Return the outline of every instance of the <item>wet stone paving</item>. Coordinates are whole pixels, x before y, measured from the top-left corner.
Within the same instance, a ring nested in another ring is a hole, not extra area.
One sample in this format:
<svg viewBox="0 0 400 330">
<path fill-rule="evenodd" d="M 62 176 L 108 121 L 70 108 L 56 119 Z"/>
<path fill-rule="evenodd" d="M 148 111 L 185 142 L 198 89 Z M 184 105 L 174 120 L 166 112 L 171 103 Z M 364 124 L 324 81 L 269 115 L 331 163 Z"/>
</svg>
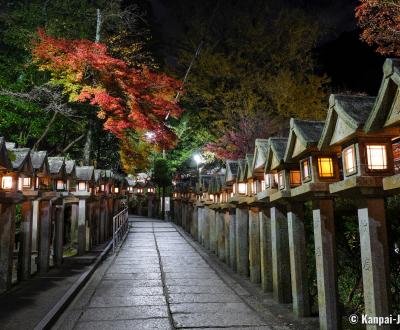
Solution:
<svg viewBox="0 0 400 330">
<path fill-rule="evenodd" d="M 95 284 L 86 288 L 87 292 L 77 298 L 71 312 L 76 314 L 73 322 L 63 322 L 59 328 L 88 329 L 164 329 L 186 328 L 283 329 L 287 327 L 275 326 L 267 323 L 264 317 L 250 307 L 234 289 L 235 282 L 227 283 L 209 264 L 190 242 L 191 238 L 181 233 L 173 224 L 157 220 L 138 218 L 134 218 L 131 222 L 130 233 L 121 249 Z"/>
</svg>

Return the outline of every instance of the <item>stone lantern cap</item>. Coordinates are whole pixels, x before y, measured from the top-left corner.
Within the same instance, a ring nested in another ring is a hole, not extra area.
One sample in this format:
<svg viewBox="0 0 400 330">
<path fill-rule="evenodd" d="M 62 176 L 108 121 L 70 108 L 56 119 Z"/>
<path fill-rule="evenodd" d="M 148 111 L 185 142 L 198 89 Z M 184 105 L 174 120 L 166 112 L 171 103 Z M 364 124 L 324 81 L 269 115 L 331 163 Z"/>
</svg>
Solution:
<svg viewBox="0 0 400 330">
<path fill-rule="evenodd" d="M 12 165 L 10 160 L 6 146 L 6 142 L 4 138 L 5 137 L 0 137 L 0 170 L 8 170 L 12 169 Z"/>
<path fill-rule="evenodd" d="M 317 146 L 321 136 L 325 123 L 321 121 L 298 120 L 298 119 L 291 118 L 290 123 L 290 131 L 286 150 L 285 151 L 284 161 L 288 163 L 293 161 L 308 152 L 318 150 Z"/>
<path fill-rule="evenodd" d="M 372 110 L 375 101 L 375 97 L 347 95 L 338 95 L 332 94 L 330 97 L 328 114 L 325 123 L 321 138 L 318 145 L 319 149 L 324 149 L 333 146 L 341 145 L 343 143 L 351 139 L 363 130 L 365 124 Z"/>
<path fill-rule="evenodd" d="M 79 181 L 94 181 L 94 167 L 92 166 L 77 166 L 75 169 L 76 175 L 76 179 Z"/>
<path fill-rule="evenodd" d="M 48 160 L 47 151 L 34 151 L 30 153 L 31 161 L 34 170 L 37 175 L 48 175 L 50 171 L 49 170 L 49 165 Z"/>
<path fill-rule="evenodd" d="M 399 92 L 400 82 L 400 59 L 388 58 L 383 65 L 383 77 L 376 101 L 370 114 L 365 124 L 364 130 L 367 133 L 385 128 L 396 126 L 398 127 L 400 123 L 400 96 Z"/>
<path fill-rule="evenodd" d="M 269 139 L 269 143 L 267 155 L 267 159 L 265 165 L 265 173 L 267 173 L 271 171 L 272 170 L 278 170 L 282 168 L 284 163 L 284 157 L 287 145 L 288 138 L 274 137 L 273 137 Z"/>
<path fill-rule="evenodd" d="M 133 187 L 135 184 L 135 180 L 132 178 L 126 177 L 125 179 L 127 184 L 129 187 Z"/>
<path fill-rule="evenodd" d="M 65 173 L 65 158 L 63 157 L 48 157 L 48 158 L 50 173 L 53 176 L 59 177 L 57 176 L 63 176 Z"/>
<path fill-rule="evenodd" d="M 8 146 L 15 146 L 15 144 L 7 144 L 7 150 L 9 151 L 12 156 L 11 161 L 12 167 L 14 171 L 21 173 L 28 176 L 33 176 L 33 168 L 30 155 L 30 149 L 28 148 L 9 148 Z"/>
<path fill-rule="evenodd" d="M 255 148 L 252 166 L 252 170 L 253 176 L 259 175 L 263 176 L 264 172 L 269 143 L 269 139 L 256 139 L 255 142 Z"/>
<path fill-rule="evenodd" d="M 245 173 L 246 160 L 244 159 L 239 159 L 238 162 L 238 170 L 236 180 L 236 182 L 244 182 L 246 178 Z"/>
<path fill-rule="evenodd" d="M 253 176 L 253 166 L 252 168 L 254 156 L 253 154 L 246 154 L 246 161 L 244 175 L 246 180 L 249 179 L 251 179 Z"/>
<path fill-rule="evenodd" d="M 225 180 L 226 184 L 230 184 L 231 185 L 236 181 L 238 169 L 239 166 L 238 161 L 230 160 L 226 160 L 226 165 Z"/>
<path fill-rule="evenodd" d="M 77 178 L 76 177 L 76 161 L 74 160 L 65 160 L 65 169 L 67 176 L 73 179 Z"/>
</svg>

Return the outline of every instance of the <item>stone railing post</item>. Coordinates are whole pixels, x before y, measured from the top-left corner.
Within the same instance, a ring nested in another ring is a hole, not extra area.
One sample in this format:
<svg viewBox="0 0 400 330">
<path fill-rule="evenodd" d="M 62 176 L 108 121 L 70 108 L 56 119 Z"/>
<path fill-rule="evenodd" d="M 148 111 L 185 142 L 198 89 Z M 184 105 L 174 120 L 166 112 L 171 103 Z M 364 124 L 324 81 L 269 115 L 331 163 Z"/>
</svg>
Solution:
<svg viewBox="0 0 400 330">
<path fill-rule="evenodd" d="M 363 198 L 358 203 L 358 215 L 362 266 L 363 286 L 365 309 L 365 314 L 374 317 L 385 317 L 389 315 L 389 288 L 390 278 L 389 271 L 388 248 L 384 198 Z M 366 329 L 389 329 L 391 325 L 368 325 Z"/>
<path fill-rule="evenodd" d="M 32 247 L 32 200 L 28 200 L 23 202 L 21 206 L 22 216 L 20 235 L 19 261 L 18 268 L 18 280 L 25 280 L 30 278 L 31 274 Z"/>
<path fill-rule="evenodd" d="M 237 270 L 238 274 L 246 276 L 250 275 L 249 274 L 249 263 L 248 232 L 248 209 L 244 208 L 236 207 L 236 227 L 235 231 L 236 241 L 236 262 Z"/>
<path fill-rule="evenodd" d="M 288 231 L 288 227 L 285 207 L 281 205 L 277 205 L 272 207 L 271 208 L 271 232 L 272 254 L 273 285 L 273 295 L 275 300 L 279 303 L 289 303 L 292 301 L 291 292 L 291 283 L 289 253 Z"/>
<path fill-rule="evenodd" d="M 259 213 L 259 209 L 253 207 L 249 209 L 249 263 L 250 277 L 250 281 L 254 283 L 261 283 L 261 270 L 260 247 L 260 232 Z"/>
<path fill-rule="evenodd" d="M 214 209 L 209 208 L 208 210 L 209 236 L 209 247 L 208 247 L 210 251 L 216 253 L 217 251 L 217 241 L 216 222 L 216 213 Z"/>
<path fill-rule="evenodd" d="M 202 231 L 203 235 L 202 237 L 203 245 L 205 248 L 209 250 L 210 248 L 210 226 L 211 210 L 206 206 L 205 205 L 204 210 L 203 227 Z"/>
<path fill-rule="evenodd" d="M 223 216 L 224 234 L 224 239 L 225 261 L 229 266 L 230 260 L 230 227 L 231 217 L 229 211 L 230 210 L 224 210 L 222 216 Z"/>
<path fill-rule="evenodd" d="M 11 287 L 12 281 L 13 258 L 13 254 L 15 237 L 15 204 L 11 204 L 1 203 L 0 206 L 0 293 L 4 292 Z"/>
<path fill-rule="evenodd" d="M 289 242 L 290 264 L 293 310 L 297 317 L 301 317 L 310 315 L 310 309 L 308 285 L 307 266 L 307 260 L 305 236 L 303 203 L 292 202 L 288 204 L 288 211 L 287 215 L 288 227 Z"/>
<path fill-rule="evenodd" d="M 72 203 L 71 206 L 71 243 L 73 247 L 77 248 L 78 244 L 78 203 Z"/>
<path fill-rule="evenodd" d="M 236 270 L 237 266 L 236 244 L 237 243 L 236 228 L 236 219 L 237 221 L 236 214 L 236 208 L 230 208 L 229 211 L 229 219 L 230 217 L 229 226 L 229 266 L 234 270 Z"/>
<path fill-rule="evenodd" d="M 85 198 L 81 198 L 79 199 L 78 210 L 78 255 L 82 255 L 86 252 L 87 242 L 86 232 L 87 212 L 87 202 Z"/>
<path fill-rule="evenodd" d="M 38 269 L 41 274 L 48 272 L 49 268 L 50 256 L 50 248 L 51 238 L 52 230 L 51 232 L 52 210 L 52 204 L 51 200 L 47 199 L 41 199 L 39 205 L 39 244 L 38 265 Z"/>
<path fill-rule="evenodd" d="M 269 292 L 273 290 L 272 262 L 271 224 L 270 209 L 263 209 L 259 211 L 260 233 L 260 248 L 261 270 L 261 287 L 265 292 Z"/>
<path fill-rule="evenodd" d="M 65 208 L 63 204 L 62 205 L 58 205 L 54 206 L 55 208 L 54 212 L 55 216 L 54 221 L 55 227 L 54 234 L 55 232 L 53 249 L 54 253 L 54 261 L 55 265 L 59 266 L 62 264 L 63 258 L 63 250 L 64 228 L 64 212 Z"/>
<path fill-rule="evenodd" d="M 217 250 L 217 254 L 220 260 L 225 261 L 226 256 L 225 251 L 225 227 L 224 212 L 223 210 L 220 210 L 216 211 L 216 220 Z"/>
<path fill-rule="evenodd" d="M 315 251 L 317 279 L 320 330 L 339 329 L 337 290 L 336 247 L 335 234 L 334 203 L 332 199 L 313 200 L 313 221 L 314 229 Z"/>
</svg>

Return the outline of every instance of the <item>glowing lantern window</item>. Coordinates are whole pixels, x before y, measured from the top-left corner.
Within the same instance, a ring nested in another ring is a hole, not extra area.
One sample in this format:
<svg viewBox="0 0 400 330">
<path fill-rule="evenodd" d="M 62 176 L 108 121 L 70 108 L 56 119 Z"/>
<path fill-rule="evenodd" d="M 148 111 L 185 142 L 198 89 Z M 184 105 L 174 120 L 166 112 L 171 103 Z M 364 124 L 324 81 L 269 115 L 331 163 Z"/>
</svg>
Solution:
<svg viewBox="0 0 400 330">
<path fill-rule="evenodd" d="M 253 184 L 253 188 L 252 193 L 256 194 L 258 192 L 257 185 L 257 181 L 254 181 Z"/>
<path fill-rule="evenodd" d="M 347 175 L 356 173 L 357 171 L 356 162 L 356 158 L 354 145 L 351 146 L 343 150 L 344 166 L 345 172 Z"/>
<path fill-rule="evenodd" d="M 35 186 L 36 189 L 40 188 L 39 187 L 39 177 L 36 177 Z"/>
<path fill-rule="evenodd" d="M 12 189 L 13 183 L 13 178 L 10 176 L 3 176 L 2 179 L 2 189 L 7 190 L 8 190 Z"/>
<path fill-rule="evenodd" d="M 102 184 L 100 186 L 100 191 L 104 192 L 103 191 L 105 190 L 105 186 L 106 185 Z"/>
<path fill-rule="evenodd" d="M 30 188 L 31 186 L 31 179 L 32 178 L 27 177 L 23 178 L 22 186 L 26 188 Z"/>
<path fill-rule="evenodd" d="M 230 195 L 230 197 L 234 197 L 234 193 L 232 192 Z"/>
<path fill-rule="evenodd" d="M 119 188 L 117 187 L 114 188 L 114 193 L 119 193 Z"/>
<path fill-rule="evenodd" d="M 285 189 L 285 184 L 284 171 L 281 171 L 278 175 L 278 180 L 279 188 L 281 189 Z"/>
<path fill-rule="evenodd" d="M 301 175 L 300 171 L 297 171 L 293 170 L 291 171 L 290 172 L 290 182 L 291 186 L 296 186 L 301 184 Z"/>
<path fill-rule="evenodd" d="M 265 188 L 270 188 L 271 186 L 271 179 L 270 174 L 264 174 Z"/>
<path fill-rule="evenodd" d="M 214 200 L 214 195 L 212 194 L 210 194 L 210 198 L 213 202 Z"/>
<path fill-rule="evenodd" d="M 59 190 L 64 190 L 64 181 L 62 180 L 57 180 L 56 185 L 56 189 Z"/>
<path fill-rule="evenodd" d="M 233 194 L 236 194 L 236 182 L 233 186 Z"/>
<path fill-rule="evenodd" d="M 261 191 L 264 191 L 266 188 L 265 180 L 262 180 L 261 183 Z"/>
<path fill-rule="evenodd" d="M 303 181 L 307 181 L 311 179 L 311 171 L 310 160 L 308 159 L 306 159 L 302 161 L 301 164 L 302 171 Z"/>
<path fill-rule="evenodd" d="M 22 178 L 19 178 L 18 181 L 18 190 L 21 191 L 22 189 Z"/>
<path fill-rule="evenodd" d="M 322 158 L 318 158 L 318 169 L 319 177 L 323 177 L 321 178 L 328 177 L 334 177 L 333 162 L 332 158 L 328 157 L 324 157 Z"/>
<path fill-rule="evenodd" d="M 240 194 L 246 194 L 247 192 L 247 187 L 246 183 L 239 183 L 238 188 L 239 195 Z"/>
<path fill-rule="evenodd" d="M 81 191 L 85 191 L 87 190 L 86 186 L 86 182 L 82 181 L 79 181 L 78 184 L 78 190 Z"/>
<path fill-rule="evenodd" d="M 384 145 L 367 145 L 367 155 L 368 169 L 371 170 L 383 170 L 387 169 L 387 159 L 386 146 Z"/>
</svg>

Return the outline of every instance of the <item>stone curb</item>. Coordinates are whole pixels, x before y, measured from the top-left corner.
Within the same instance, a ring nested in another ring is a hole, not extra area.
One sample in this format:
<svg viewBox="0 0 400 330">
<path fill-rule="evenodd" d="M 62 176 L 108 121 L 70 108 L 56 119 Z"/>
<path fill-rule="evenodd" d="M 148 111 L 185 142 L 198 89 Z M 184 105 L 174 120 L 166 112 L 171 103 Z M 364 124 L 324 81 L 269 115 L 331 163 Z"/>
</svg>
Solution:
<svg viewBox="0 0 400 330">
<path fill-rule="evenodd" d="M 87 271 L 84 272 L 79 278 L 44 317 L 34 328 L 34 330 L 50 329 L 51 327 L 56 321 L 61 314 L 68 306 L 86 283 L 88 282 L 94 272 L 106 256 L 112 249 L 113 242 L 111 240 L 106 247 Z"/>
</svg>

